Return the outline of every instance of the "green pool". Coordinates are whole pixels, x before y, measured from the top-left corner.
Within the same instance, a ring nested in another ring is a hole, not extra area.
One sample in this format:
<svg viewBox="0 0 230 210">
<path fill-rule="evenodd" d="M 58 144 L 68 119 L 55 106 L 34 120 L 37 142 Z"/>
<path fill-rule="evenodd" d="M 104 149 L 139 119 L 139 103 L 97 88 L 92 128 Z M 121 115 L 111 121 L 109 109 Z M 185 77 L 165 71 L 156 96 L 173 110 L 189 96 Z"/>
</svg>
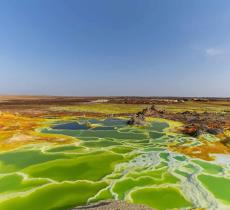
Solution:
<svg viewBox="0 0 230 210">
<path fill-rule="evenodd" d="M 229 186 L 230 180 L 229 173 L 224 173 L 230 166 L 191 158 L 168 150 L 167 146 L 173 139 L 178 142 L 187 138 L 178 136 L 168 136 L 166 130 L 169 124 L 155 121 L 145 128 L 128 127 L 123 119 L 80 119 L 73 122 L 58 120 L 54 126 L 44 128 L 39 131 L 53 135 L 60 134 L 76 138 L 76 143 L 56 146 L 46 143 L 32 145 L 11 151 L 0 153 L 0 210 L 67 210 L 73 207 L 107 199 L 117 199 L 135 203 L 140 203 L 160 210 L 178 208 L 188 209 L 194 207 L 210 208 L 211 209 L 230 208 Z M 84 123 L 97 125 L 97 127 L 90 127 L 78 126 Z"/>
</svg>

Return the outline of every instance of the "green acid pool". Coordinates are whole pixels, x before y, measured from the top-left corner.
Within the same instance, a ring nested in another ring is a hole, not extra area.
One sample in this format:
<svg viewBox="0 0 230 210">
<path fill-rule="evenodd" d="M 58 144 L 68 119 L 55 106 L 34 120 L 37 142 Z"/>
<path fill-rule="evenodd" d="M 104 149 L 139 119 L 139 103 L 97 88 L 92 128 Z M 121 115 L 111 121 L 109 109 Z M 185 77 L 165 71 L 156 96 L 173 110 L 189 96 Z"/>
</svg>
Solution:
<svg viewBox="0 0 230 210">
<path fill-rule="evenodd" d="M 188 209 L 197 207 L 211 209 L 230 208 L 230 185 L 230 174 L 225 172 L 229 169 L 229 164 L 219 164 L 191 158 L 181 154 L 169 151 L 167 145 L 173 141 L 183 141 L 186 137 L 168 135 L 166 131 L 170 124 L 155 121 L 145 128 L 127 126 L 124 119 L 80 119 L 70 122 L 61 120 L 56 122 L 55 125 L 41 129 L 40 132 L 56 135 L 60 134 L 76 138 L 76 143 L 57 145 L 44 143 L 33 145 L 10 151 L 0 153 L 0 210 L 64 210 L 98 201 L 110 199 L 117 199 L 145 205 L 159 210 L 170 209 Z M 91 122 L 95 127 L 89 127 Z"/>
</svg>

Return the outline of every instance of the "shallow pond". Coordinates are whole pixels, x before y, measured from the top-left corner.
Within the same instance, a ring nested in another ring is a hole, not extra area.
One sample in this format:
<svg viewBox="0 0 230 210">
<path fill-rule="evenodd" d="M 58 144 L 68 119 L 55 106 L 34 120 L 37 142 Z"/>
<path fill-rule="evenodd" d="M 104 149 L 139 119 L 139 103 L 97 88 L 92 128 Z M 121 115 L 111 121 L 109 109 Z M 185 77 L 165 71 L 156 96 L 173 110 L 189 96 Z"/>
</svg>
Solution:
<svg viewBox="0 0 230 210">
<path fill-rule="evenodd" d="M 173 135 L 169 136 L 166 130 L 171 125 L 160 122 L 152 122 L 149 127 L 141 128 L 127 126 L 124 119 L 81 119 L 73 121 L 57 121 L 49 127 L 41 129 L 42 134 L 69 136 L 77 141 L 66 144 L 37 144 L 14 150 L 0 153 L 0 210 L 67 210 L 73 207 L 101 200 L 112 199 L 118 199 L 136 203 L 141 203 L 160 210 L 178 208 L 200 207 L 213 209 L 228 208 L 230 203 L 229 191 L 230 175 L 228 171 L 229 165 L 214 163 L 193 158 L 168 150 L 168 145 L 173 141 L 183 142 L 187 138 Z"/>
</svg>

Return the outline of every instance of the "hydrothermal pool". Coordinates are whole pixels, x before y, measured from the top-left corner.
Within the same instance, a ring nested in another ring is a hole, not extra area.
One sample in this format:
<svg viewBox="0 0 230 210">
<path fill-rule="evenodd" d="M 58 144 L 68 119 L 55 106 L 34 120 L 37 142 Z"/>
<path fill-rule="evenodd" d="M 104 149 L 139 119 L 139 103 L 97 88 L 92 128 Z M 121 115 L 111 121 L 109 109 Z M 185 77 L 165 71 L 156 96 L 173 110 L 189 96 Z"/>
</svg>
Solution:
<svg viewBox="0 0 230 210">
<path fill-rule="evenodd" d="M 170 122 L 151 121 L 148 127 L 141 128 L 126 126 L 126 119 L 86 119 L 82 118 L 69 121 L 61 119 L 48 127 L 46 126 L 37 130 L 37 132 L 53 135 L 61 135 L 73 137 L 75 141 L 68 144 L 55 146 L 44 142 L 34 145 L 29 145 L 10 151 L 0 153 L 0 210 L 25 210 L 29 209 L 38 210 L 66 210 L 76 206 L 108 199 L 118 199 L 136 203 L 141 203 L 157 209 L 163 209 L 200 207 L 214 209 L 230 209 L 230 165 L 226 162 L 221 164 L 189 157 L 179 153 L 170 151 L 169 146 L 172 142 L 180 144 L 184 142 L 191 142 L 191 144 L 200 144 L 199 140 L 185 136 L 168 132 L 171 126 Z"/>
</svg>

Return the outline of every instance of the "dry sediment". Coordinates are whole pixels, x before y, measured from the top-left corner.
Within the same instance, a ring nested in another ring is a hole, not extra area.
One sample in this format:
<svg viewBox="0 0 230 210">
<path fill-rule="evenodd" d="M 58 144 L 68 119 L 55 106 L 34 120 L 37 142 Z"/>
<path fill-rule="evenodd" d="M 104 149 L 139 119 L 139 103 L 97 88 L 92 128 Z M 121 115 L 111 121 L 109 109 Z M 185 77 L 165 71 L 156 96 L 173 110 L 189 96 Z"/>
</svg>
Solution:
<svg viewBox="0 0 230 210">
<path fill-rule="evenodd" d="M 104 201 L 93 204 L 88 205 L 79 207 L 77 207 L 71 210 L 152 210 L 154 209 L 140 204 L 134 204 L 128 203 L 124 201 L 114 201 L 110 200 L 112 201 Z"/>
</svg>

